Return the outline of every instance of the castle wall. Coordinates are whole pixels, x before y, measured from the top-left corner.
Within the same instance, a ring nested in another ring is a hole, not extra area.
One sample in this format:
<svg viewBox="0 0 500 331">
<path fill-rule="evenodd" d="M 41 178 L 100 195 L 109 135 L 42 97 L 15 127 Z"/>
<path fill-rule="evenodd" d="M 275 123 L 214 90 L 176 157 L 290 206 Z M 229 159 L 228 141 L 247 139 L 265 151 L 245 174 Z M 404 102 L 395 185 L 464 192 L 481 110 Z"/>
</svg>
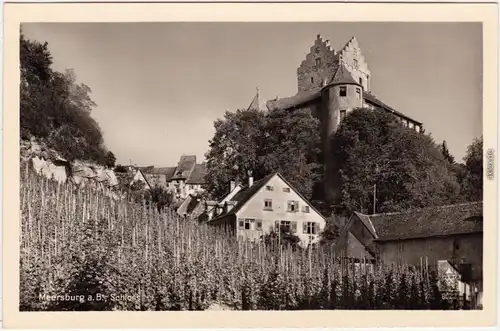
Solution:
<svg viewBox="0 0 500 331">
<path fill-rule="evenodd" d="M 339 58 L 346 68 L 351 74 L 354 79 L 362 84 L 365 91 L 370 91 L 370 87 L 371 73 L 365 60 L 358 43 L 354 37 L 346 45 L 339 53 Z M 360 78 L 363 80 L 360 82 Z"/>
<path fill-rule="evenodd" d="M 324 41 L 319 34 L 314 44 L 311 48 L 305 59 L 297 70 L 298 91 L 307 91 L 321 86 L 324 79 L 332 77 L 337 67 L 338 61 L 335 51 L 330 46 L 329 41 Z M 317 59 L 319 59 L 319 63 L 317 63 Z"/>
<path fill-rule="evenodd" d="M 335 164 L 331 143 L 331 141 L 341 121 L 342 111 L 346 114 L 354 109 L 362 107 L 363 103 L 362 90 L 359 86 L 353 85 L 333 85 L 322 90 L 322 114 L 321 118 L 324 147 L 325 175 L 325 194 L 328 201 L 335 202 L 340 194 L 340 180 L 338 170 Z M 346 96 L 340 97 L 340 91 L 342 87 L 346 87 Z"/>
</svg>

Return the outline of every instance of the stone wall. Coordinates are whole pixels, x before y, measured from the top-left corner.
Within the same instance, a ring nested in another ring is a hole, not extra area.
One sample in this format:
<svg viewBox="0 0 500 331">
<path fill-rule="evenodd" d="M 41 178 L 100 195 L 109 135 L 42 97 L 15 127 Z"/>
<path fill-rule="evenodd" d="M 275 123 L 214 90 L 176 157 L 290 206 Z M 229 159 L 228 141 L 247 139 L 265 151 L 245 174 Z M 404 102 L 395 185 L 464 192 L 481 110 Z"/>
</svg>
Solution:
<svg viewBox="0 0 500 331">
<path fill-rule="evenodd" d="M 318 35 L 313 46 L 311 48 L 305 59 L 301 64 L 297 70 L 298 91 L 307 91 L 320 86 L 325 78 L 332 77 L 337 67 L 338 63 L 335 51 L 332 49 L 328 40 L 324 41 L 320 35 Z"/>
</svg>

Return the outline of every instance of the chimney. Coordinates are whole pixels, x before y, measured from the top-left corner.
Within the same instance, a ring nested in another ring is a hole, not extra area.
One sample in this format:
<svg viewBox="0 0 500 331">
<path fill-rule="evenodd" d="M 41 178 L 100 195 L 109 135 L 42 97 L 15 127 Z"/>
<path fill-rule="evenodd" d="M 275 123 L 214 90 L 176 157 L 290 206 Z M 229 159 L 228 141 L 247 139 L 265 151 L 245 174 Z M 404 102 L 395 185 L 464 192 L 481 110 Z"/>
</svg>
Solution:
<svg viewBox="0 0 500 331">
<path fill-rule="evenodd" d="M 248 180 L 248 187 L 251 187 L 253 184 L 253 180 L 252 171 L 250 170 L 247 172 L 249 177 Z"/>
<path fill-rule="evenodd" d="M 230 184 L 230 192 L 232 192 L 235 188 L 236 184 L 235 181 L 231 181 Z"/>
</svg>

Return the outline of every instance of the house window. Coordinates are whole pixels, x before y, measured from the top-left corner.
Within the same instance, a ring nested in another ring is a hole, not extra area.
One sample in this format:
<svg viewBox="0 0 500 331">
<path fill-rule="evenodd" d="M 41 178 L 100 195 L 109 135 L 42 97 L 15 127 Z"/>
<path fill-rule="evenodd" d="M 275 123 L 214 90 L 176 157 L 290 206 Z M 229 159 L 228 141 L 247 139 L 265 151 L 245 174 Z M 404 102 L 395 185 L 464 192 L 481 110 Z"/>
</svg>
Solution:
<svg viewBox="0 0 500 331">
<path fill-rule="evenodd" d="M 306 205 L 306 206 L 303 207 L 303 212 L 305 213 L 309 213 L 310 211 L 310 207 Z"/>
<path fill-rule="evenodd" d="M 320 66 L 321 64 L 321 58 L 317 58 L 315 59 L 316 65 L 316 66 Z"/>
<path fill-rule="evenodd" d="M 269 191 L 273 191 L 273 186 L 266 186 L 266 190 Z"/>
<path fill-rule="evenodd" d="M 287 204 L 287 211 L 290 212 L 297 212 L 299 208 L 299 204 L 298 201 L 288 201 Z"/>
<path fill-rule="evenodd" d="M 319 223 L 315 222 L 304 222 L 303 225 L 303 233 L 306 234 L 318 234 L 320 231 L 319 227 Z"/>
<path fill-rule="evenodd" d="M 284 189 L 283 187 L 283 192 L 289 193 L 290 192 L 290 188 L 286 187 Z"/>
<path fill-rule="evenodd" d="M 265 199 L 264 204 L 264 210 L 272 210 L 272 200 L 270 199 Z"/>
<path fill-rule="evenodd" d="M 342 121 L 346 116 L 346 110 L 344 109 L 342 110 L 340 110 L 340 121 Z"/>
<path fill-rule="evenodd" d="M 414 128 L 414 123 L 410 122 L 409 123 L 409 128 L 412 129 Z"/>
<path fill-rule="evenodd" d="M 255 219 L 244 219 L 240 218 L 239 220 L 238 218 L 238 228 L 241 230 L 252 230 Z"/>
<path fill-rule="evenodd" d="M 285 231 L 295 233 L 297 230 L 297 222 L 284 220 L 278 221 L 280 220 L 276 221 L 275 222 L 275 230 L 276 232 Z"/>
<path fill-rule="evenodd" d="M 346 97 L 347 93 L 347 89 L 346 86 L 341 86 L 339 90 L 339 96 L 342 97 Z"/>
<path fill-rule="evenodd" d="M 415 126 L 415 130 L 418 132 L 420 132 L 420 126 L 416 125 Z"/>
<path fill-rule="evenodd" d="M 258 219 L 257 221 L 256 219 L 256 230 L 262 230 L 262 220 Z"/>
</svg>

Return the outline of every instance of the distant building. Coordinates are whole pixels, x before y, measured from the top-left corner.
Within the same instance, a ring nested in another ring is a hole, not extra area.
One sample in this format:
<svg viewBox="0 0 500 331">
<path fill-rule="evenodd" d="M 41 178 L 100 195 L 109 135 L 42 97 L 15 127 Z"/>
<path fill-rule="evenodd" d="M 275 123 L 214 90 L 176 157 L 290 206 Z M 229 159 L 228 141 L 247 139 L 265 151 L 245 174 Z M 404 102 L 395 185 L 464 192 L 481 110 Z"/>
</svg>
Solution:
<svg viewBox="0 0 500 331">
<path fill-rule="evenodd" d="M 208 225 L 221 227 L 240 238 L 257 240 L 264 234 L 276 231 L 283 227 L 287 227 L 301 239 L 302 245 L 318 242 L 320 232 L 324 229 L 326 222 L 325 218 L 303 197 L 291 186 L 281 174 L 275 173 L 253 182 L 253 177 L 249 177 L 248 184 L 244 186 L 234 185 L 227 196 L 218 203 L 207 202 L 209 217 Z"/>
<path fill-rule="evenodd" d="M 475 286 L 480 298 L 482 290 L 483 250 L 483 207 L 482 202 L 469 203 L 425 208 L 406 212 L 368 215 L 353 213 L 343 228 L 336 244 L 336 251 L 344 251 L 346 255 L 359 256 L 365 252 L 384 264 L 404 264 L 418 266 L 425 263 L 432 267 L 436 266 L 439 261 L 447 260 L 459 269 L 467 282 Z M 364 249 L 353 242 L 363 244 Z"/>
<path fill-rule="evenodd" d="M 203 192 L 203 185 L 205 184 L 206 166 L 203 164 L 196 164 L 196 156 L 192 155 L 182 155 L 176 167 L 165 167 L 157 168 L 152 166 L 148 167 L 141 167 L 137 169 L 136 174 L 132 182 L 137 181 L 141 181 L 145 183 L 145 188 L 150 189 L 157 186 L 172 192 L 178 199 L 185 199 L 191 194 L 197 194 Z"/>
<path fill-rule="evenodd" d="M 200 196 L 196 194 L 189 194 L 180 204 L 176 211 L 179 216 L 197 218 L 204 210 L 204 205 L 202 200 Z"/>
</svg>

